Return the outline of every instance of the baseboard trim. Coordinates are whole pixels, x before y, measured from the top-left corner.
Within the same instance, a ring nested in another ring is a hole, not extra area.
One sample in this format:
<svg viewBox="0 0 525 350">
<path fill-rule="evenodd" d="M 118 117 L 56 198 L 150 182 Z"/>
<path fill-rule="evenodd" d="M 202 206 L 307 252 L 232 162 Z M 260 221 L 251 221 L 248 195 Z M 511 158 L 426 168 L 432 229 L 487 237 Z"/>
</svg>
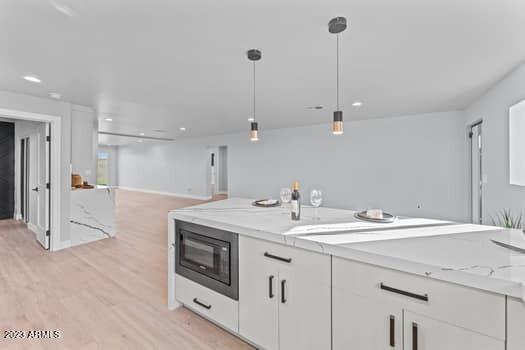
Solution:
<svg viewBox="0 0 525 350">
<path fill-rule="evenodd" d="M 31 223 L 27 223 L 27 226 L 29 230 L 36 234 L 42 234 L 43 232 L 43 230 L 42 230 L 33 224 Z"/>
<path fill-rule="evenodd" d="M 150 190 L 146 189 L 129 187 L 123 186 L 119 186 L 116 188 L 124 190 L 140 192 L 154 194 L 169 196 L 185 198 L 201 200 L 210 200 L 213 198 L 212 197 L 184 194 L 170 192 L 166 192 Z"/>
<path fill-rule="evenodd" d="M 59 241 L 58 244 L 55 244 L 52 250 L 53 251 L 57 251 L 69 248 L 71 247 L 71 241 L 69 240 L 65 241 Z"/>
</svg>

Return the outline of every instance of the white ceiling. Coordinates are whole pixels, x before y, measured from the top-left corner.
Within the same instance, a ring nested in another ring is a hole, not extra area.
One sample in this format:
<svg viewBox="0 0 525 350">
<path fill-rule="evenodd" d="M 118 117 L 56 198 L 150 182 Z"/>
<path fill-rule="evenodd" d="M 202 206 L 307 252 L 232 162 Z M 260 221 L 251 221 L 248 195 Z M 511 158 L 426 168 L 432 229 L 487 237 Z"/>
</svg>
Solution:
<svg viewBox="0 0 525 350">
<path fill-rule="evenodd" d="M 335 101 L 335 37 L 327 32 L 327 21 L 336 16 L 347 16 L 350 28 L 342 34 L 342 103 L 346 120 L 352 120 L 463 108 L 525 59 L 525 0 L 267 0 L 263 1 L 241 0 L 1 0 L 0 5 L 0 89 L 47 97 L 50 92 L 60 92 L 65 100 L 96 107 L 102 119 L 99 127 L 105 131 L 177 138 L 247 130 L 251 107 L 251 66 L 245 55 L 245 50 L 256 47 L 262 50 L 263 58 L 258 65 L 258 119 L 262 129 L 330 122 Z M 29 73 L 42 78 L 42 84 L 34 84 L 21 79 Z M 305 107 L 324 104 L 326 110 L 312 111 Z M 74 14 L 70 17 L 55 9 L 57 4 Z M 350 105 L 356 100 L 364 102 L 359 108 Z M 114 119 L 111 124 L 102 120 L 108 116 Z M 181 126 L 188 128 L 186 132 L 178 131 Z M 160 128 L 166 133 L 152 132 Z"/>
</svg>

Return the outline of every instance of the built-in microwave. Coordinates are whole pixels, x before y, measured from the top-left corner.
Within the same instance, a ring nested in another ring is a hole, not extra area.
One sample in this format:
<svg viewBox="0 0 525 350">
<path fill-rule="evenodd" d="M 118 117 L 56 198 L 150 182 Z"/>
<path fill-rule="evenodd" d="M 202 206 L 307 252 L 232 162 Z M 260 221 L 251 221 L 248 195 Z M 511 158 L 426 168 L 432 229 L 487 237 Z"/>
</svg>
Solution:
<svg viewBox="0 0 525 350">
<path fill-rule="evenodd" d="M 238 301 L 238 235 L 233 233 L 187 222 L 176 220 L 175 223 L 176 246 L 175 253 L 175 269 L 176 273 L 204 286 Z"/>
</svg>

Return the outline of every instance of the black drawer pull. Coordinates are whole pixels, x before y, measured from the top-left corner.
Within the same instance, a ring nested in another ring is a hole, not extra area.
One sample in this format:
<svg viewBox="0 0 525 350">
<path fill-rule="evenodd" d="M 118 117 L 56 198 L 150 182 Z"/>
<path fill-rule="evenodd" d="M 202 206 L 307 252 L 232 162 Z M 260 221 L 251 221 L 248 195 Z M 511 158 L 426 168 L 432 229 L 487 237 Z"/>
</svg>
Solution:
<svg viewBox="0 0 525 350">
<path fill-rule="evenodd" d="M 196 298 L 195 299 L 194 297 L 193 302 L 196 304 L 204 308 L 209 310 L 213 306 L 205 304 L 201 302 Z"/>
<path fill-rule="evenodd" d="M 292 261 L 292 259 L 290 258 L 284 258 L 271 254 L 267 252 L 265 252 L 264 255 L 266 257 L 277 260 L 282 261 L 287 263 L 291 263 Z"/>
<path fill-rule="evenodd" d="M 286 303 L 286 297 L 285 290 L 286 280 L 282 280 L 281 283 L 281 301 L 283 304 Z"/>
<path fill-rule="evenodd" d="M 391 315 L 390 318 L 390 322 L 389 327 L 390 329 L 389 334 L 390 332 L 389 343 L 390 347 L 395 347 L 395 316 Z"/>
<path fill-rule="evenodd" d="M 274 276 L 272 275 L 270 276 L 269 277 L 269 297 L 270 299 L 274 297 L 273 290 L 273 282 Z"/>
<path fill-rule="evenodd" d="M 414 350 L 418 350 L 418 327 L 417 323 L 412 323 L 412 349 Z"/>
<path fill-rule="evenodd" d="M 380 283 L 380 288 L 383 290 L 395 293 L 409 297 L 420 300 L 428 302 L 429 298 L 427 294 L 422 295 L 395 288 L 386 285 L 382 283 Z"/>
</svg>

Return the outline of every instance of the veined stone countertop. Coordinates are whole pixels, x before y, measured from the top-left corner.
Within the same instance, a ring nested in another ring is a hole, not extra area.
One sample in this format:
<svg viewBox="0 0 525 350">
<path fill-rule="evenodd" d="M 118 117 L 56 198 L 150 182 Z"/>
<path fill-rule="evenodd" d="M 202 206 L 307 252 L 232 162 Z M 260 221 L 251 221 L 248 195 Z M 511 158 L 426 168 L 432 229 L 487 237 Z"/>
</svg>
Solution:
<svg viewBox="0 0 525 350">
<path fill-rule="evenodd" d="M 70 220 L 71 238 L 71 245 L 74 246 L 106 238 L 110 238 L 116 236 L 115 207 L 115 192 L 114 188 L 102 186 L 98 186 L 93 189 L 78 189 L 71 192 Z"/>
<path fill-rule="evenodd" d="M 315 218 L 313 207 L 302 206 L 301 221 L 291 221 L 288 205 L 271 208 L 253 207 L 251 199 L 232 198 L 225 200 L 171 211 L 168 216 L 170 221 L 176 219 L 212 227 L 283 244 L 392 269 L 484 290 L 525 300 L 525 254 L 494 244 L 493 239 L 525 250 L 525 236 L 521 231 L 501 229 L 497 227 L 457 223 L 430 219 L 400 218 L 392 224 L 378 224 L 355 219 L 355 211 L 319 207 Z"/>
</svg>

